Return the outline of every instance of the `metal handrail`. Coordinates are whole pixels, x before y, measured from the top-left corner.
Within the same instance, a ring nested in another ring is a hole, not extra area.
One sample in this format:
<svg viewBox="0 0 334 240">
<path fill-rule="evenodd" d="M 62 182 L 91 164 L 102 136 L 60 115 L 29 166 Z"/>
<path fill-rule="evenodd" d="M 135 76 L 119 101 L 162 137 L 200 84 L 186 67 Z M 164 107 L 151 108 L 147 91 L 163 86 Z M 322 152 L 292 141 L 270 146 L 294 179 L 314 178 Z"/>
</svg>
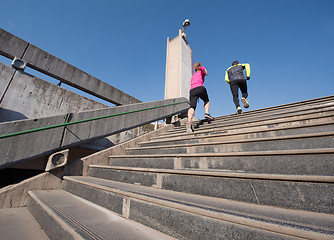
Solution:
<svg viewBox="0 0 334 240">
<path fill-rule="evenodd" d="M 23 131 L 19 132 L 12 133 L 8 134 L 0 135 L 0 139 L 6 138 L 9 137 L 21 135 L 29 133 L 36 132 L 44 130 L 71 125 L 77 124 L 80 123 L 92 121 L 102 119 L 116 116 L 128 114 L 138 112 L 154 109 L 168 106 L 186 103 L 188 103 L 188 101 L 183 101 L 185 102 L 173 103 L 164 105 L 153 107 L 136 110 L 119 113 L 98 117 L 80 120 L 72 122 L 65 122 L 65 123 L 48 126 Z"/>
</svg>

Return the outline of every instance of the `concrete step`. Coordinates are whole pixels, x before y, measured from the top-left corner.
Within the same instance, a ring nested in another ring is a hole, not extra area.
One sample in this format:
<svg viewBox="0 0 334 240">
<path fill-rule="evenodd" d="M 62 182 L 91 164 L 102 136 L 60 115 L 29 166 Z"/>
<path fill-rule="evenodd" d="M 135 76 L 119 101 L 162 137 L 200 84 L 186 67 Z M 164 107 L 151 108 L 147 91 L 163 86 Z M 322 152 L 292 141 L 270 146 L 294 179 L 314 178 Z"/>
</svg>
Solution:
<svg viewBox="0 0 334 240">
<path fill-rule="evenodd" d="M 273 124 L 281 123 L 285 122 L 290 124 L 297 121 L 305 121 L 307 120 L 316 122 L 320 122 L 321 118 L 327 117 L 325 120 L 333 119 L 334 110 L 333 108 L 324 112 L 322 109 L 316 112 L 312 111 L 307 114 L 296 114 L 287 116 L 283 116 L 273 115 L 269 117 L 263 118 L 256 118 L 258 119 L 250 118 L 246 118 L 242 119 L 236 118 L 230 121 L 214 121 L 209 124 L 205 125 L 199 125 L 193 124 L 195 132 L 199 130 L 208 130 L 206 129 L 215 130 L 218 128 L 226 127 L 241 128 L 266 125 Z M 165 133 L 160 136 L 163 136 L 173 134 L 181 133 L 185 132 L 185 125 L 172 129 Z"/>
<path fill-rule="evenodd" d="M 334 233 L 334 216 L 330 214 L 325 214 L 303 211 L 298 211 L 280 208 L 243 203 L 219 198 L 207 197 L 184 193 L 169 191 L 131 184 L 122 183 L 103 179 L 88 177 L 64 177 L 63 189 L 83 198 L 92 201 L 119 214 L 123 212 L 131 219 L 174 237 L 178 239 L 280 239 L 333 239 Z"/>
<path fill-rule="evenodd" d="M 211 170 L 194 170 L 152 169 L 123 167 L 101 166 L 92 166 L 89 173 L 90 176 L 134 184 L 199 195 L 222 198 L 250 203 L 282 207 L 292 209 L 334 214 L 333 202 L 334 196 L 334 176 L 322 176 L 275 174 L 261 174 L 249 172 L 237 171 Z"/>
<path fill-rule="evenodd" d="M 287 126 L 298 125 L 327 122 L 333 121 L 334 117 L 334 112 L 327 112 L 322 114 L 313 114 L 305 116 L 277 119 L 265 121 L 261 121 L 255 122 L 249 121 L 242 123 L 237 122 L 233 123 L 228 123 L 228 122 L 220 124 L 215 125 L 211 125 L 211 128 L 203 127 L 197 128 L 193 134 L 186 133 L 186 129 L 166 133 L 162 134 L 158 137 L 152 138 L 152 140 L 163 138 L 175 138 L 180 136 L 193 135 L 204 135 L 212 133 L 219 133 L 224 132 L 228 130 L 239 131 L 251 129 L 255 130 L 260 129 L 264 129 Z"/>
<path fill-rule="evenodd" d="M 93 239 L 95 240 L 110 239 L 175 239 L 166 235 L 114 213 L 93 203 L 64 191 L 54 190 L 50 191 L 32 191 L 28 200 L 28 207 L 42 227 L 52 239 Z"/>
<path fill-rule="evenodd" d="M 167 135 L 162 135 L 155 137 L 151 138 L 149 141 L 169 140 L 186 138 L 193 137 L 198 137 L 223 134 L 235 134 L 247 132 L 265 131 L 270 130 L 299 127 L 310 125 L 321 125 L 333 122 L 334 115 L 329 117 L 317 119 L 296 121 L 281 122 L 277 122 L 268 124 L 256 123 L 254 124 L 250 123 L 244 126 L 232 125 L 228 126 L 224 126 L 211 129 L 206 129 L 202 130 L 200 129 L 191 134 L 190 134 L 185 131 L 178 133 L 174 133 L 176 134 L 171 133 Z"/>
<path fill-rule="evenodd" d="M 242 171 L 258 173 L 281 174 L 315 175 L 332 176 L 334 172 L 334 148 L 328 148 L 326 149 L 312 149 L 290 150 L 241 152 L 225 153 L 204 153 L 182 154 L 160 154 L 138 155 L 114 155 L 109 157 L 109 164 L 112 166 L 127 167 L 150 168 L 177 169 L 185 169 L 220 170 Z"/>
<path fill-rule="evenodd" d="M 334 101 L 332 98 L 331 101 L 328 101 L 311 104 L 301 105 L 300 103 L 296 103 L 296 105 L 292 106 L 287 106 L 283 105 L 269 108 L 260 109 L 242 112 L 244 113 L 240 115 L 233 114 L 222 116 L 215 117 L 215 121 L 228 121 L 238 119 L 251 118 L 255 118 L 265 116 L 274 116 L 282 114 L 296 114 L 298 115 L 311 110 L 312 111 L 319 111 L 320 109 L 324 109 L 332 108 L 333 106 Z M 204 120 L 203 124 L 209 122 Z M 196 121 L 199 122 L 201 121 Z"/>
<path fill-rule="evenodd" d="M 302 109 L 309 108 L 314 106 L 321 107 L 321 106 L 325 107 L 332 104 L 334 101 L 334 95 L 326 97 L 297 102 L 281 105 L 264 108 L 252 110 L 250 110 L 243 112 L 244 113 L 238 116 L 241 117 L 253 115 L 258 115 L 263 113 L 267 113 L 274 114 L 281 111 L 282 110 L 294 109 L 294 110 L 298 109 Z M 232 114 L 215 117 L 215 119 L 219 120 L 235 118 L 236 114 L 234 113 Z"/>
<path fill-rule="evenodd" d="M 39 240 L 49 240 L 49 238 L 31 214 L 27 208 L 24 207 L 20 208 L 16 208 L 0 209 L 0 238 L 4 240 L 30 240 L 34 239 Z"/>
<path fill-rule="evenodd" d="M 237 131 L 229 130 L 225 130 L 224 133 L 214 132 L 209 132 L 212 134 L 202 135 L 193 134 L 183 135 L 177 138 L 157 138 L 151 141 L 144 142 L 140 142 L 139 147 L 156 146 L 170 145 L 181 144 L 187 144 L 209 142 L 229 140 L 251 139 L 268 137 L 293 135 L 314 133 L 334 131 L 334 121 L 326 121 L 326 122 L 307 124 L 296 125 L 280 127 L 261 129 L 244 129 Z"/>
<path fill-rule="evenodd" d="M 334 148 L 334 132 L 327 132 L 323 133 L 314 133 L 299 135 L 282 136 L 251 139 L 229 140 L 214 142 L 187 144 L 182 144 L 159 146 L 144 147 L 130 148 L 126 149 L 126 154 L 129 155 L 152 154 L 174 154 L 197 153 L 216 153 L 237 152 L 258 151 L 281 150 L 315 149 L 320 148 Z"/>
</svg>

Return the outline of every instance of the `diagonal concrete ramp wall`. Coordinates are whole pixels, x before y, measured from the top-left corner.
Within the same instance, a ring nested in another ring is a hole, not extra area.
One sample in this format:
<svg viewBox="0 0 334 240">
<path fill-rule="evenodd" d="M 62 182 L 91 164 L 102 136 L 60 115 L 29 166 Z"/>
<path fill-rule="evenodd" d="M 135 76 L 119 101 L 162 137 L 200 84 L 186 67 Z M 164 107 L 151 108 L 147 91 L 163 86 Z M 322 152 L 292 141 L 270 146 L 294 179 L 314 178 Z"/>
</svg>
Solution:
<svg viewBox="0 0 334 240">
<path fill-rule="evenodd" d="M 0 153 L 2 157 L 0 161 L 0 168 L 6 167 L 14 163 L 50 154 L 55 151 L 92 141 L 101 138 L 149 123 L 155 121 L 169 117 L 173 115 L 187 111 L 189 105 L 186 98 L 173 99 L 143 103 L 133 104 L 129 105 L 82 112 L 39 119 L 32 119 L 8 122 L 0 124 Z M 11 134 L 28 130 L 39 128 L 39 131 L 32 132 L 16 135 Z M 52 128 L 44 128 L 48 126 L 56 126 Z M 90 121 L 85 121 L 91 118 L 95 118 Z M 106 118 L 99 118 L 104 116 L 110 116 Z"/>
</svg>

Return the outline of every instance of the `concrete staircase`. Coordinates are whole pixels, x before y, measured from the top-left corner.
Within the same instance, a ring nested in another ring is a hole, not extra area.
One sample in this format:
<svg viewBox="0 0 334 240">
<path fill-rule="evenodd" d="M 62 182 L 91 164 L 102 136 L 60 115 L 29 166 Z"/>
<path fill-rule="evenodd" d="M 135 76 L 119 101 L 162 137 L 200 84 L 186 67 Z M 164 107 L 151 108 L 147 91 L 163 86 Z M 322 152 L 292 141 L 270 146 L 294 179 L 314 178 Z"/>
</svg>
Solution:
<svg viewBox="0 0 334 240">
<path fill-rule="evenodd" d="M 110 155 L 109 166 L 90 165 L 89 176 L 64 176 L 62 191 L 31 191 L 27 207 L 49 238 L 54 239 L 225 239 L 334 239 L 334 96 L 322 98 L 246 112 L 238 116 L 234 114 L 215 118 L 213 122 L 201 121 L 196 123 L 194 134 L 188 134 L 183 125 L 140 144 L 134 148 L 128 148 L 124 155 Z"/>
</svg>

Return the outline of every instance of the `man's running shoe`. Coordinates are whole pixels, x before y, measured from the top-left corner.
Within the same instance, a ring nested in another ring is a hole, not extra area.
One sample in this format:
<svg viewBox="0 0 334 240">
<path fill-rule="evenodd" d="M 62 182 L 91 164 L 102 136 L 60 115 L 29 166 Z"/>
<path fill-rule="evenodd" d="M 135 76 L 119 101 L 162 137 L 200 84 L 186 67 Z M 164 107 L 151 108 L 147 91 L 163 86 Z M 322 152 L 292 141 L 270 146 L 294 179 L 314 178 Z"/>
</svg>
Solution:
<svg viewBox="0 0 334 240">
<path fill-rule="evenodd" d="M 208 120 L 214 120 L 214 119 L 209 113 L 205 113 L 204 118 L 206 118 Z"/>
<path fill-rule="evenodd" d="M 187 122 L 186 127 L 188 133 L 193 133 L 194 131 L 191 123 L 189 122 Z"/>
<path fill-rule="evenodd" d="M 245 100 L 247 99 L 243 97 L 242 96 L 241 101 L 246 109 L 247 108 L 249 107 L 249 104 L 247 100 Z"/>
<path fill-rule="evenodd" d="M 240 106 L 238 107 L 237 108 L 237 113 L 238 115 L 242 113 L 242 110 Z"/>
</svg>

